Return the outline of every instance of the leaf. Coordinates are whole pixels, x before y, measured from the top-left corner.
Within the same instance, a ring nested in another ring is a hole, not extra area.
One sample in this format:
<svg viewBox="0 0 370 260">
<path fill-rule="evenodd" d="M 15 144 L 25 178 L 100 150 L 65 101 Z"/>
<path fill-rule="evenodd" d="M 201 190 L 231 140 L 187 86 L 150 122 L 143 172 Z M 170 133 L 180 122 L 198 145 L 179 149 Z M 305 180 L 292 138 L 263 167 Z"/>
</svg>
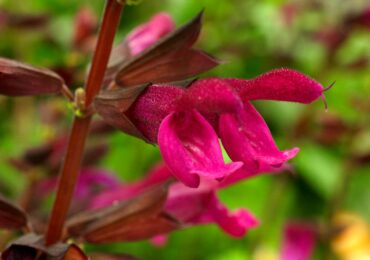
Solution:
<svg viewBox="0 0 370 260">
<path fill-rule="evenodd" d="M 220 64 L 221 63 L 204 52 L 192 49 L 184 49 L 164 54 L 159 58 L 151 61 L 143 66 L 131 68 L 129 67 L 124 70 L 124 76 L 120 77 L 119 86 L 128 86 L 142 84 L 146 82 L 157 83 L 170 82 L 183 80 L 208 70 Z"/>
<path fill-rule="evenodd" d="M 0 228 L 14 230 L 20 229 L 24 228 L 27 224 L 27 217 L 25 213 L 19 208 L 8 201 L 4 198 L 0 196 Z"/>
<path fill-rule="evenodd" d="M 86 226 L 108 215 L 115 214 L 116 211 L 123 215 L 128 215 L 141 209 L 153 204 L 157 202 L 162 203 L 166 198 L 167 194 L 167 190 L 163 187 L 159 188 L 157 187 L 133 199 L 123 201 L 116 203 L 111 206 L 89 211 L 83 212 L 72 217 L 68 220 L 66 225 L 69 233 L 74 236 L 78 236 L 83 233 Z"/>
<path fill-rule="evenodd" d="M 142 134 L 125 114 L 125 112 L 134 102 L 139 95 L 145 90 L 148 85 L 143 85 L 121 89 L 106 91 L 104 91 L 97 96 L 94 100 L 94 105 L 97 112 L 107 123 L 129 134 L 145 140 L 149 142 L 146 137 Z"/>
<path fill-rule="evenodd" d="M 159 234 L 166 233 L 179 227 L 179 225 L 177 221 L 162 211 L 163 206 L 167 196 L 167 187 L 161 185 L 133 199 L 119 203 L 119 204 L 89 212 L 85 212 L 78 215 L 69 220 L 67 224 L 67 230 L 73 236 L 78 236 L 87 242 L 94 243 L 106 243 L 126 241 L 133 241 L 147 239 Z"/>
<path fill-rule="evenodd" d="M 86 260 L 88 259 L 80 249 L 76 245 L 70 244 L 59 243 L 52 245 L 48 247 L 44 246 L 44 239 L 42 236 L 31 233 L 21 237 L 14 241 L 10 243 L 7 249 L 3 252 L 2 257 L 3 260 L 16 260 L 21 259 L 32 260 L 39 256 L 38 260 L 39 259 L 58 260 L 66 259 L 71 260 Z"/>
<path fill-rule="evenodd" d="M 94 136 L 105 136 L 110 133 L 115 132 L 116 129 L 109 124 L 108 124 L 103 120 L 96 120 L 92 121 L 90 129 L 90 134 Z"/>
<path fill-rule="evenodd" d="M 64 83 L 63 79 L 55 73 L 49 70 L 45 69 L 36 68 L 29 65 L 12 60 L 3 58 L 0 58 L 0 95 L 15 96 L 21 96 L 38 95 L 54 93 L 58 93 L 61 89 Z"/>
<path fill-rule="evenodd" d="M 45 26 L 49 23 L 50 19 L 51 18 L 47 15 L 43 14 L 19 14 L 11 13 L 7 11 L 3 10 L 0 10 L 0 14 L 1 22 L 0 26 L 17 28 L 22 29 L 36 29 Z"/>
<path fill-rule="evenodd" d="M 113 222 L 108 224 L 104 223 L 97 223 L 91 226 L 84 236 L 84 240 L 90 243 L 107 243 L 127 241 L 137 241 L 151 238 L 157 235 L 169 232 L 179 227 L 177 221 L 167 214 L 163 213 L 156 215 L 151 212 L 142 212 L 142 213 L 133 215 L 123 219 L 118 219 Z"/>
<path fill-rule="evenodd" d="M 201 27 L 201 20 L 203 12 L 201 12 L 191 21 L 160 40 L 151 47 L 145 50 L 140 54 L 130 59 L 125 63 L 121 67 L 115 78 L 116 84 L 121 87 L 141 84 L 150 82 L 153 83 L 159 83 L 175 81 L 179 81 L 188 78 L 197 74 L 208 70 L 218 65 L 218 61 L 201 51 L 190 49 L 197 39 L 200 33 Z"/>
<path fill-rule="evenodd" d="M 22 161 L 34 166 L 40 165 L 45 163 L 53 151 L 53 147 L 51 143 L 47 143 L 33 148 L 31 148 L 25 151 L 22 157 Z"/>
<path fill-rule="evenodd" d="M 107 68 L 105 72 L 104 78 L 103 85 L 102 89 L 106 88 L 114 79 L 116 75 L 117 72 L 124 62 L 129 59 L 132 58 L 128 44 L 126 40 L 122 42 L 118 45 L 119 46 L 114 47 L 111 52 Z"/>
</svg>

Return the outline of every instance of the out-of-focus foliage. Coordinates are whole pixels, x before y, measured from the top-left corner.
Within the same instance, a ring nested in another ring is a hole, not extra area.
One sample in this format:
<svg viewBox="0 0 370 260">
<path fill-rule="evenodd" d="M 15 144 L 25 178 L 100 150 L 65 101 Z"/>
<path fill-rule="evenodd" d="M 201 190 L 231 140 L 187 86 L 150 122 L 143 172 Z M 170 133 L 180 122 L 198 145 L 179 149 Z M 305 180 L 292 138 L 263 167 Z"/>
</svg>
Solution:
<svg viewBox="0 0 370 260">
<path fill-rule="evenodd" d="M 98 246 L 101 250 L 109 252 L 127 252 L 145 259 L 208 259 L 268 259 L 262 257 L 269 255 L 278 258 L 284 224 L 292 218 L 318 224 L 321 238 L 318 242 L 314 259 L 326 259 L 332 237 L 328 235 L 332 217 L 342 211 L 350 211 L 366 222 L 370 220 L 370 5 L 367 0 L 346 1 L 336 0 L 323 1 L 307 0 L 286 1 L 282 0 L 220 0 L 168 0 L 164 1 L 143 1 L 138 6 L 126 6 L 117 37 L 117 43 L 134 26 L 146 20 L 158 11 L 168 11 L 180 25 L 205 7 L 204 27 L 199 44 L 204 49 L 227 62 L 208 74 L 216 76 L 250 78 L 273 68 L 288 67 L 297 69 L 309 75 L 326 85 L 336 81 L 334 88 L 325 93 L 328 105 L 328 112 L 320 101 L 310 106 L 272 102 L 256 103 L 270 127 L 281 148 L 297 146 L 302 149 L 293 162 L 294 174 L 262 176 L 248 180 L 221 192 L 221 199 L 231 207 L 247 206 L 261 221 L 261 226 L 239 241 L 230 238 L 212 226 L 197 227 L 172 233 L 165 247 L 157 248 L 146 242 Z M 3 27 L 0 18 L 0 56 L 17 59 L 28 63 L 53 69 L 69 79 L 72 87 L 80 87 L 90 57 L 73 48 L 74 17 L 80 8 L 89 7 L 98 17 L 105 1 L 43 0 L 26 1 L 12 0 L 0 0 L 0 9 L 16 13 L 47 14 L 49 21 L 47 25 L 32 29 Z M 60 102 L 61 97 L 43 98 L 23 98 L 11 99 L 0 96 L 0 191 L 14 198 L 20 197 L 28 177 L 7 164 L 8 158 L 18 156 L 26 148 L 50 140 L 58 133 L 65 132 L 70 122 L 64 121 L 58 123 L 56 127 L 48 122 L 45 108 L 40 104 L 47 102 L 61 110 L 68 105 Z M 139 140 L 115 132 L 107 139 L 111 149 L 100 165 L 114 172 L 124 181 L 136 180 L 161 158 L 158 149 Z M 70 79 L 71 70 L 79 72 Z M 87 250 L 93 250 L 97 247 L 86 245 Z"/>
</svg>

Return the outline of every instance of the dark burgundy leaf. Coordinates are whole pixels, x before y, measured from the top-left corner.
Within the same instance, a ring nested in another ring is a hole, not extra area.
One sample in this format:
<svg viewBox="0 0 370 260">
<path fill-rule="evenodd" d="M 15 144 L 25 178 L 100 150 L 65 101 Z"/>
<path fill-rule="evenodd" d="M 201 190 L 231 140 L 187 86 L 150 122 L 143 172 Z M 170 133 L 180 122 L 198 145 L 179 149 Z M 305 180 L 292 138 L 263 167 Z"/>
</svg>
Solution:
<svg viewBox="0 0 370 260">
<path fill-rule="evenodd" d="M 0 58 L 0 94 L 11 96 L 20 96 L 37 95 L 54 93 L 58 93 L 61 89 L 64 83 L 63 79 L 55 73 L 49 70 L 45 69 L 36 68 L 29 65 L 12 60 L 3 58 Z"/>
<path fill-rule="evenodd" d="M 148 85 L 141 85 L 143 86 L 138 86 L 119 89 L 108 91 L 104 91 L 95 98 L 94 103 L 95 108 L 98 114 L 103 117 L 104 121 L 113 126 L 131 135 L 135 136 L 144 140 L 147 140 L 144 136 L 128 118 L 125 114 L 125 112 L 133 103 L 136 99 L 145 89 Z"/>
<path fill-rule="evenodd" d="M 8 159 L 8 161 L 13 167 L 22 172 L 27 172 L 35 166 L 43 165 L 46 163 L 53 151 L 53 149 L 52 144 L 48 143 L 49 144 L 45 144 L 35 147 L 33 147 L 25 151 L 21 157 L 22 158 L 12 158 Z"/>
<path fill-rule="evenodd" d="M 19 208 L 1 196 L 0 197 L 0 228 L 5 229 L 9 229 L 13 230 L 25 228 L 27 224 L 27 217 L 25 213 Z"/>
<path fill-rule="evenodd" d="M 114 214 L 118 212 L 123 215 L 129 215 L 144 208 L 152 205 L 158 203 L 163 203 L 167 196 L 167 189 L 163 186 L 159 186 L 161 187 L 156 187 L 149 191 L 133 199 L 129 200 L 122 201 L 111 206 L 98 209 L 90 211 L 86 211 L 81 213 L 74 216 L 68 220 L 67 225 L 69 233 L 74 236 L 78 236 L 83 233 L 86 228 L 86 226 L 106 216 Z"/>
<path fill-rule="evenodd" d="M 42 27 L 47 25 L 50 19 L 49 16 L 42 14 L 37 15 L 25 14 L 10 14 L 7 26 L 24 29 L 33 29 Z"/>
<path fill-rule="evenodd" d="M 8 11 L 4 10 L 0 10 L 0 26 L 17 28 L 24 29 L 33 29 L 45 26 L 49 22 L 50 18 L 48 15 L 42 14 L 20 14 L 12 13 Z"/>
<path fill-rule="evenodd" d="M 91 123 L 90 132 L 90 134 L 96 136 L 104 136 L 107 134 L 114 132 L 116 129 L 109 124 L 108 124 L 103 120 L 96 120 Z"/>
<path fill-rule="evenodd" d="M 35 259 L 35 256 L 39 256 L 39 259 L 58 260 L 66 259 L 73 260 L 86 260 L 88 259 L 80 249 L 76 245 L 70 244 L 59 243 L 46 247 L 44 244 L 44 237 L 34 234 L 27 234 L 12 242 L 7 249 L 3 252 L 2 256 L 3 260 Z"/>
<path fill-rule="evenodd" d="M 136 240 L 147 239 L 159 234 L 166 233 L 178 227 L 178 222 L 168 215 L 162 212 L 163 205 L 167 196 L 167 187 L 160 186 L 153 189 L 133 199 L 108 207 L 90 212 L 84 212 L 70 219 L 67 225 L 69 233 L 73 235 L 82 237 L 85 241 L 93 243 L 105 243 L 125 241 L 132 241 Z"/>
<path fill-rule="evenodd" d="M 186 57 L 182 57 L 182 55 L 186 55 L 199 36 L 201 28 L 201 20 L 203 12 L 201 12 L 191 21 L 163 38 L 151 47 L 145 50 L 140 54 L 125 62 L 120 68 L 115 79 L 117 85 L 122 87 L 141 84 L 150 82 L 154 83 L 166 81 L 173 81 L 182 80 L 209 69 L 219 64 L 216 60 L 205 54 L 198 51 L 193 51 L 190 59 L 186 59 Z M 193 68 L 188 68 L 187 72 L 179 73 L 179 69 L 184 67 L 192 61 Z M 140 77 L 135 79 L 136 71 L 139 70 L 146 73 L 149 73 L 147 75 L 139 73 Z M 160 64 L 162 68 L 153 73 L 151 70 Z M 201 67 L 194 64 L 196 60 L 201 60 Z M 159 75 L 158 72 L 166 72 L 166 75 Z M 163 77 L 158 80 L 157 76 Z M 174 67 L 169 66 L 171 63 Z M 165 71 L 165 68 L 170 69 Z"/>
<path fill-rule="evenodd" d="M 209 55 L 201 51 L 192 49 L 184 49 L 172 52 L 163 55 L 157 59 L 145 64 L 144 63 L 141 67 L 129 68 L 124 69 L 124 74 L 120 79 L 119 86 L 129 86 L 141 84 L 148 82 L 157 83 L 172 82 L 186 79 L 203 72 L 207 71 L 220 64 L 221 63 Z"/>
<path fill-rule="evenodd" d="M 114 79 L 117 73 L 117 72 L 124 62 L 132 58 L 129 47 L 127 43 L 127 41 L 124 41 L 114 48 L 112 50 L 107 68 L 105 74 L 103 84 L 103 89 L 109 85 Z"/>
<path fill-rule="evenodd" d="M 53 150 L 52 144 L 48 143 L 46 144 L 26 150 L 23 156 L 22 160 L 31 165 L 39 165 L 44 163 L 48 158 L 51 154 Z"/>
<path fill-rule="evenodd" d="M 169 215 L 162 213 L 157 214 L 154 212 L 141 212 L 127 217 L 123 219 L 117 219 L 111 223 L 95 223 L 95 225 L 91 225 L 83 237 L 86 242 L 99 244 L 100 243 L 107 243 L 127 241 L 135 241 L 149 239 L 157 235 L 167 233 L 178 228 L 179 227 L 179 223 Z"/>
</svg>

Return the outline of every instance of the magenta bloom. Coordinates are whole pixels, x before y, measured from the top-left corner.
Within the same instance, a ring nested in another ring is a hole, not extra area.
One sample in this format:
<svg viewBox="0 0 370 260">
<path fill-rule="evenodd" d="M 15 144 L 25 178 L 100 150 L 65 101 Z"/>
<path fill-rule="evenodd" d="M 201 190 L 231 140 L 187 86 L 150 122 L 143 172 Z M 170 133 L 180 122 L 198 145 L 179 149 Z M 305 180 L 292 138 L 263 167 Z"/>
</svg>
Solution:
<svg viewBox="0 0 370 260">
<path fill-rule="evenodd" d="M 297 154 L 298 148 L 282 151 L 277 147 L 266 123 L 249 101 L 262 99 L 306 103 L 310 103 L 323 95 L 323 88 L 319 83 L 296 71 L 289 69 L 277 69 L 250 80 L 211 78 L 198 80 L 190 83 L 182 80 L 219 65 L 214 59 L 200 51 L 192 48 L 199 34 L 201 27 L 201 14 L 188 24 L 173 32 L 157 43 L 158 39 L 173 30 L 173 22 L 167 14 L 159 14 L 130 34 L 127 41 L 130 51 L 134 54 L 141 53 L 119 66 L 127 67 L 118 72 L 111 68 L 110 72 L 114 79 L 113 88 L 98 96 L 94 103 L 97 111 L 109 123 L 127 133 L 143 139 L 148 142 L 158 144 L 165 162 L 175 177 L 189 187 L 199 187 L 201 176 L 221 181 L 227 178 L 230 182 L 262 172 L 272 172 L 280 170 L 286 162 Z M 228 164 L 224 162 L 219 138 L 232 161 Z M 179 80 L 182 83 L 165 83 Z M 161 84 L 148 84 L 148 82 L 156 82 Z M 144 77 L 148 81 L 141 81 Z M 158 44 L 149 48 L 153 44 Z M 134 85 L 145 84 L 141 86 Z"/>
<path fill-rule="evenodd" d="M 150 142 L 159 144 L 164 160 L 174 175 L 186 185 L 192 187 L 198 187 L 201 176 L 221 180 L 237 172 L 241 175 L 240 168 L 247 176 L 263 171 L 272 171 L 279 168 L 287 161 L 296 155 L 298 148 L 284 151 L 279 150 L 272 137 L 267 125 L 261 116 L 249 101 L 263 99 L 309 103 L 323 95 L 323 88 L 319 83 L 296 71 L 288 69 L 277 69 L 251 80 L 210 78 L 196 81 L 187 88 L 181 88 L 171 85 L 153 85 L 147 88 L 137 99 L 130 109 L 124 113 Z M 233 162 L 225 165 L 222 155 L 219 138 Z"/>
<path fill-rule="evenodd" d="M 232 212 L 224 206 L 218 199 L 216 194 L 218 187 L 218 182 L 211 179 L 204 178 L 197 189 L 190 188 L 179 182 L 171 184 L 169 188 L 169 193 L 164 207 L 164 211 L 172 216 L 185 226 L 194 225 L 215 223 L 228 234 L 235 237 L 242 237 L 249 229 L 258 225 L 258 221 L 251 213 L 244 209 L 238 209 Z M 143 180 L 130 184 L 125 184 L 118 188 L 103 192 L 92 200 L 91 208 L 99 208 L 110 205 L 116 201 L 128 200 L 146 191 L 156 185 L 171 179 L 172 175 L 168 168 L 164 165 L 159 165 L 150 172 Z"/>
<path fill-rule="evenodd" d="M 158 13 L 150 19 L 150 21 L 142 25 L 137 27 L 127 36 L 127 40 L 131 55 L 136 55 L 140 53 L 145 49 L 153 45 L 157 41 L 161 38 L 166 35 L 170 32 L 174 30 L 175 25 L 172 19 L 168 14 L 164 13 Z"/>
<path fill-rule="evenodd" d="M 313 226 L 301 223 L 288 223 L 285 228 L 284 232 L 284 236 L 281 253 L 281 260 L 308 260 L 312 259 L 312 253 L 313 253 L 316 240 L 316 233 Z"/>
</svg>

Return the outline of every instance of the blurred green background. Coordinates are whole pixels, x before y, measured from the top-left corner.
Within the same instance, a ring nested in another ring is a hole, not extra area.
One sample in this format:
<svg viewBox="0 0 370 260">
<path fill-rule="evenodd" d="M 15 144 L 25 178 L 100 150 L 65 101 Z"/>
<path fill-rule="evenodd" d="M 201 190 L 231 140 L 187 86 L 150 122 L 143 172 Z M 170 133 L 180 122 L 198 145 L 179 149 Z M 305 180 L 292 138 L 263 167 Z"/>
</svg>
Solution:
<svg viewBox="0 0 370 260">
<path fill-rule="evenodd" d="M 301 147 L 301 152 L 291 162 L 295 169 L 294 174 L 260 176 L 243 182 L 220 192 L 221 200 L 231 208 L 248 207 L 261 221 L 261 226 L 248 234 L 245 238 L 238 240 L 229 237 L 215 226 L 197 226 L 172 233 L 166 246 L 158 248 L 146 242 L 114 244 L 98 247 L 107 252 L 127 252 L 144 259 L 208 259 L 212 260 L 231 259 L 269 259 L 279 254 L 283 226 L 289 220 L 301 220 L 318 224 L 324 232 L 331 222 L 332 217 L 341 212 L 349 212 L 370 223 L 370 14 L 366 15 L 370 5 L 366 0 L 347 1 L 339 0 L 316 1 L 312 0 L 289 1 L 279 0 L 171 0 L 155 1 L 143 0 L 138 6 L 126 6 L 116 39 L 117 44 L 135 26 L 147 20 L 156 12 L 165 11 L 172 15 L 178 26 L 188 20 L 201 10 L 205 8 L 204 25 L 198 46 L 226 62 L 206 75 L 228 77 L 251 78 L 274 68 L 287 67 L 296 69 L 314 78 L 326 86 L 336 82 L 332 90 L 325 93 L 328 105 L 328 112 L 320 100 L 309 106 L 287 103 L 260 101 L 255 103 L 267 122 L 280 148 Z M 0 8 L 14 13 L 47 14 L 50 20 L 46 27 L 38 28 L 11 28 L 0 25 L 0 56 L 16 59 L 36 65 L 55 69 L 70 68 L 83 74 L 90 57 L 72 48 L 75 15 L 83 7 L 89 7 L 99 18 L 105 1 L 45 0 L 22 1 L 16 0 L 0 0 Z M 23 174 L 7 164 L 7 158 L 19 156 L 25 148 L 40 144 L 57 130 L 48 128 L 41 120 L 39 104 L 46 102 L 60 102 L 60 97 L 11 99 L 0 96 L 0 191 L 15 200 L 20 195 L 26 182 Z M 109 154 L 101 161 L 101 166 L 113 171 L 123 180 L 136 180 L 161 159 L 158 149 L 143 142 L 120 133 L 114 133 L 106 140 L 110 146 Z M 314 259 L 324 259 L 330 249 L 331 237 L 318 241 Z M 73 87 L 81 86 L 83 75 L 70 81 Z M 58 129 L 67 129 L 72 113 L 67 113 L 69 120 L 63 122 Z M 93 250 L 93 246 L 86 245 L 87 250 Z"/>
</svg>

